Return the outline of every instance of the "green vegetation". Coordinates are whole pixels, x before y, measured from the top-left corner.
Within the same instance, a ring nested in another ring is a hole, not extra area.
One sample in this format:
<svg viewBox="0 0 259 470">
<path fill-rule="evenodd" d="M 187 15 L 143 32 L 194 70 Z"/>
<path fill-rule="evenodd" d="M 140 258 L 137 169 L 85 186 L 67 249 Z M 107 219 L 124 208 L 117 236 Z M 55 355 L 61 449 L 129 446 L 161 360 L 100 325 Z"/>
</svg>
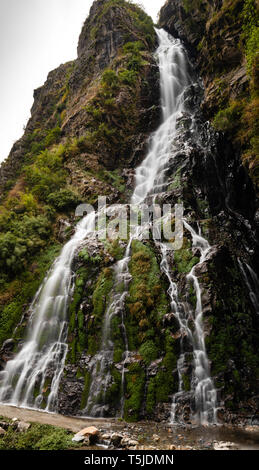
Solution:
<svg viewBox="0 0 259 470">
<path fill-rule="evenodd" d="M 245 398 L 247 391 L 246 387 L 240 380 L 240 376 L 239 371 L 246 371 L 247 382 L 250 384 L 248 393 L 256 389 L 256 383 L 259 373 L 259 367 L 257 351 L 257 344 L 258 340 L 253 316 L 247 307 L 246 300 L 246 296 L 239 271 L 236 266 L 228 264 L 224 269 L 224 274 L 216 273 L 212 265 L 210 271 L 211 281 L 215 287 L 215 291 L 218 299 L 214 307 L 213 316 L 210 317 L 211 333 L 206 339 L 206 345 L 209 357 L 212 362 L 212 375 L 218 377 L 217 387 L 224 387 L 224 392 L 226 396 L 230 393 L 234 393 L 234 401 L 237 405 L 241 400 Z"/>
<path fill-rule="evenodd" d="M 27 270 L 20 274 L 18 278 L 10 283 L 6 282 L 2 279 L 2 283 L 0 293 L 0 345 L 7 339 L 11 337 L 14 327 L 18 325 L 21 319 L 25 309 L 32 300 L 33 297 L 44 278 L 47 271 L 58 254 L 60 249 L 60 245 L 54 244 L 44 249 L 37 258 L 37 262 L 35 262 L 27 268 Z M 22 323 L 16 330 L 15 339 L 21 339 L 26 323 Z"/>
<path fill-rule="evenodd" d="M 74 434 L 64 429 L 49 425 L 37 424 L 32 423 L 29 429 L 23 432 L 18 432 L 11 424 L 8 428 L 7 432 L 3 435 L 0 436 L 0 449 L 3 450 L 63 450 L 76 448 L 80 448 L 83 444 L 72 442 L 72 438 Z"/>
<path fill-rule="evenodd" d="M 128 314 L 126 320 L 126 325 L 129 344 L 130 349 L 134 350 L 147 340 L 153 340 L 157 348 L 154 348 L 152 356 L 154 359 L 154 350 L 158 352 L 160 348 L 159 339 L 160 335 L 156 335 L 156 331 L 159 331 L 161 324 L 161 320 L 163 316 L 169 310 L 168 301 L 165 292 L 163 282 L 161 282 L 160 271 L 154 252 L 149 245 L 145 245 L 135 239 L 132 244 L 132 255 L 129 267 L 132 278 L 129 289 L 129 296 L 127 299 L 127 304 Z"/>
<path fill-rule="evenodd" d="M 130 422 L 135 421 L 139 419 L 141 407 L 143 400 L 145 377 L 144 371 L 139 363 L 134 363 L 129 366 L 129 370 L 126 376 L 126 392 L 128 397 L 125 401 L 124 414 L 125 419 Z"/>
<path fill-rule="evenodd" d="M 113 271 L 108 268 L 104 268 L 99 277 L 96 284 L 92 299 L 93 305 L 93 310 L 92 314 L 93 318 L 93 324 L 91 329 L 87 338 L 87 342 L 88 346 L 87 348 L 88 354 L 92 355 L 96 353 L 98 350 L 101 338 L 102 324 L 104 317 L 105 312 L 110 298 L 110 294 L 113 283 Z"/>
<path fill-rule="evenodd" d="M 243 9 L 242 14 L 243 24 L 243 28 L 245 39 L 245 50 L 247 62 L 248 72 L 252 75 L 252 70 L 256 60 L 256 56 L 258 56 L 259 48 L 259 15 L 258 6 L 254 0 L 245 0 Z"/>
<path fill-rule="evenodd" d="M 139 34 L 143 39 L 148 47 L 153 46 L 155 39 L 155 35 L 154 26 L 152 18 L 147 15 L 140 7 L 133 3 L 123 0 L 109 0 L 104 3 L 103 8 L 97 12 L 95 20 L 94 19 L 95 26 L 91 29 L 90 34 L 92 40 L 96 39 L 96 36 L 103 18 L 110 10 L 116 9 L 116 7 L 121 7 L 121 13 L 120 17 L 121 21 L 121 28 L 127 35 L 127 31 L 131 25 L 128 22 L 129 15 L 134 24 L 134 26 L 137 30 Z"/>
<path fill-rule="evenodd" d="M 185 236 L 183 240 L 183 245 L 181 249 L 174 252 L 174 270 L 180 273 L 186 273 L 186 274 L 190 272 L 193 266 L 199 262 L 199 258 L 197 256 L 193 256 L 192 251 L 191 244 Z"/>
<path fill-rule="evenodd" d="M 242 114 L 243 108 L 243 103 L 239 101 L 232 101 L 228 107 L 219 111 L 215 117 L 213 121 L 213 123 L 214 127 L 218 130 L 225 131 L 231 131 L 231 132 L 235 131 L 239 128 L 240 124 L 240 119 Z"/>
</svg>

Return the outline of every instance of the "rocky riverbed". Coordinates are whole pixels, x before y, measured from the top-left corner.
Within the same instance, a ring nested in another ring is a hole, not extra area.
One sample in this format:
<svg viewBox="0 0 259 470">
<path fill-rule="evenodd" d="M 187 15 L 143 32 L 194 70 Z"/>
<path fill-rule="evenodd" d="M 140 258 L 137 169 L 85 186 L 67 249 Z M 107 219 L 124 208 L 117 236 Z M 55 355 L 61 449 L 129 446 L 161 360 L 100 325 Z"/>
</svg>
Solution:
<svg viewBox="0 0 259 470">
<path fill-rule="evenodd" d="M 110 449 L 135 450 L 259 450 L 259 426 L 212 426 L 208 427 L 188 426 L 171 426 L 166 423 L 143 422 L 133 423 L 128 423 L 118 420 L 100 419 L 96 420 L 70 417 L 30 410 L 4 406 L 0 406 L 0 413 L 3 417 L 0 424 L 0 440 L 7 430 L 8 426 L 15 428 L 15 432 L 26 433 L 32 423 L 48 424 L 71 431 L 71 445 L 77 442 L 80 446 L 78 450 Z"/>
</svg>

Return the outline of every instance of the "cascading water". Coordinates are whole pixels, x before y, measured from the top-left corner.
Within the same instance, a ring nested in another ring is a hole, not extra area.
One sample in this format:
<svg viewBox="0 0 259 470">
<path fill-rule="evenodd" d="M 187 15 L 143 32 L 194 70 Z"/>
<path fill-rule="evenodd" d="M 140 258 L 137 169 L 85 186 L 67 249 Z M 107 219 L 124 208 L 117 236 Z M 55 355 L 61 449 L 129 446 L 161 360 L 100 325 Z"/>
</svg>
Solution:
<svg viewBox="0 0 259 470">
<path fill-rule="evenodd" d="M 183 97 L 186 87 L 190 84 L 190 80 L 185 51 L 179 40 L 174 39 L 167 33 L 163 30 L 156 30 L 158 36 L 159 44 L 156 54 L 158 58 L 160 75 L 160 85 L 162 105 L 162 123 L 151 139 L 150 149 L 146 157 L 142 163 L 136 170 L 136 176 L 135 189 L 132 196 L 131 204 L 139 204 L 143 203 L 148 195 L 161 192 L 164 187 L 164 176 L 169 165 L 169 161 L 173 151 L 174 143 L 177 133 L 177 121 L 184 109 L 184 101 Z"/>
<path fill-rule="evenodd" d="M 183 110 L 183 94 L 186 87 L 190 82 L 187 70 L 187 63 L 184 50 L 179 40 L 175 40 L 163 30 L 156 30 L 159 42 L 157 54 L 159 64 L 161 93 L 163 115 L 162 123 L 151 139 L 149 153 L 136 171 L 135 189 L 131 199 L 132 206 L 140 206 L 152 194 L 160 192 L 164 186 L 164 175 L 166 171 L 177 131 L 176 126 L 177 120 Z M 111 321 L 114 316 L 120 314 L 122 321 L 121 329 L 123 333 L 125 349 L 122 371 L 122 390 L 124 389 L 125 369 L 128 358 L 128 345 L 126 331 L 123 318 L 124 305 L 129 281 L 129 267 L 131 243 L 133 239 L 140 239 L 146 227 L 133 227 L 124 258 L 116 264 L 114 288 L 112 299 L 106 310 L 100 350 L 92 359 L 89 368 L 92 379 L 86 407 L 82 414 L 94 416 L 103 416 L 108 408 L 105 402 L 105 395 L 112 378 L 110 372 L 113 361 L 113 343 L 111 337 Z M 116 293 L 116 287 L 124 283 L 124 293 Z M 124 394 L 122 394 L 121 413 L 123 415 Z"/>
<path fill-rule="evenodd" d="M 252 268 L 251 267 L 251 266 L 244 262 L 241 262 L 241 260 L 238 260 L 239 266 L 245 281 L 247 287 L 249 292 L 249 296 L 252 304 L 256 313 L 259 315 L 259 280 L 256 274 Z"/>
<path fill-rule="evenodd" d="M 121 319 L 121 331 L 123 336 L 125 348 L 122 375 L 122 391 L 124 388 L 124 380 L 125 366 L 128 356 L 128 345 L 123 311 L 125 298 L 127 294 L 127 287 L 131 279 L 128 268 L 129 258 L 129 254 L 131 242 L 127 246 L 124 258 L 116 263 L 114 270 L 115 279 L 109 303 L 105 313 L 102 331 L 101 346 L 99 352 L 93 356 L 89 365 L 89 372 L 92 378 L 86 406 L 82 414 L 88 416 L 100 417 L 104 416 L 109 407 L 105 401 L 107 389 L 112 382 L 111 369 L 113 363 L 114 345 L 112 339 L 112 334 L 111 330 L 112 324 L 112 319 L 118 314 Z M 122 397 L 121 411 L 123 415 L 123 399 Z"/>
<path fill-rule="evenodd" d="M 45 409 L 50 412 L 56 409 L 58 388 L 65 361 L 67 349 L 66 339 L 67 335 L 67 308 L 73 289 L 73 274 L 71 268 L 72 261 L 81 243 L 85 238 L 94 234 L 94 214 L 89 214 L 78 224 L 74 237 L 66 244 L 36 296 L 32 306 L 32 313 L 27 337 L 20 351 L 13 360 L 9 361 L 1 376 L 0 400 L 6 403 L 28 407 L 40 408 L 45 399 Z M 182 132 L 177 122 L 184 111 L 184 95 L 187 88 L 193 82 L 188 72 L 189 67 L 185 51 L 179 40 L 174 39 L 163 30 L 157 30 L 159 43 L 157 54 L 159 64 L 162 107 L 162 123 L 152 137 L 150 143 L 150 149 L 142 164 L 137 168 L 135 189 L 132 196 L 131 203 L 138 206 L 151 198 L 152 200 L 167 187 L 166 176 L 177 151 L 177 141 Z M 121 320 L 121 331 L 124 341 L 124 355 L 122 360 L 121 377 L 122 398 L 120 408 L 123 415 L 125 373 L 129 356 L 128 345 L 124 316 L 124 305 L 130 280 L 129 267 L 131 244 L 133 239 L 141 239 L 143 228 L 135 228 L 131 234 L 124 258 L 115 264 L 114 271 L 114 282 L 103 323 L 101 345 L 99 352 L 91 359 L 88 372 L 92 375 L 87 404 L 83 411 L 84 415 L 101 416 L 107 413 L 106 394 L 112 380 L 110 369 L 113 362 L 114 345 L 112 339 L 112 320 L 115 315 L 119 315 Z M 173 281 L 167 257 L 167 249 L 165 244 L 154 240 L 162 255 L 161 269 L 168 278 L 171 306 L 183 334 L 187 335 L 192 348 L 194 359 L 194 370 L 192 384 L 196 400 L 196 411 L 201 421 L 206 422 L 211 414 L 211 409 L 214 414 L 216 401 L 214 387 L 210 378 L 208 358 L 206 354 L 202 324 L 202 310 L 200 289 L 194 266 L 188 276 L 193 283 L 197 299 L 194 333 L 188 325 L 189 313 L 178 300 L 177 285 Z M 206 258 L 209 248 L 206 240 L 196 234 L 186 221 L 185 227 L 191 234 L 194 246 L 200 250 L 200 264 Z M 182 392 L 185 352 L 182 344 L 182 351 L 178 362 L 179 390 L 173 399 L 172 411 L 173 421 L 176 417 L 177 401 Z M 45 398 L 46 383 L 50 384 L 50 394 Z"/>
<path fill-rule="evenodd" d="M 202 424 L 213 423 L 217 423 L 216 411 L 217 413 L 217 393 L 210 375 L 210 369 L 209 362 L 206 351 L 203 326 L 203 315 L 201 295 L 201 291 L 198 279 L 195 273 L 196 267 L 200 265 L 206 260 L 211 248 L 209 244 L 201 235 L 201 233 L 197 234 L 191 226 L 185 221 L 184 222 L 185 228 L 189 231 L 192 237 L 193 248 L 198 250 L 200 253 L 200 259 L 198 263 L 192 267 L 191 271 L 187 276 L 187 280 L 190 280 L 193 284 L 196 296 L 196 302 L 194 326 L 195 326 L 192 338 L 194 362 L 193 385 L 195 389 L 196 419 Z"/>
<path fill-rule="evenodd" d="M 73 274 L 71 267 L 74 256 L 83 239 L 94 232 L 95 222 L 95 213 L 93 212 L 80 221 L 73 237 L 64 247 L 60 255 L 54 263 L 42 285 L 36 295 L 31 307 L 31 314 L 26 339 L 21 349 L 15 357 L 7 363 L 5 370 L 0 373 L 0 401 L 13 405 L 32 408 L 41 408 L 45 399 L 45 411 L 52 411 L 56 410 L 58 388 L 61 375 L 63 370 L 68 347 L 66 342 L 67 336 L 67 311 L 73 288 Z M 46 386 L 50 393 L 45 397 Z"/>
</svg>

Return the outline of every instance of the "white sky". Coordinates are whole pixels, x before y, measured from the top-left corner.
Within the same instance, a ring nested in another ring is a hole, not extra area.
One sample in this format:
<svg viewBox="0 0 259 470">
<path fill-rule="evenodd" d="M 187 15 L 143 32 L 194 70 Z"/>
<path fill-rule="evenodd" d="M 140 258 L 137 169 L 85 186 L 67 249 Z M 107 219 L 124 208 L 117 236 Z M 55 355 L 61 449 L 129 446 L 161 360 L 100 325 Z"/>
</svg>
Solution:
<svg viewBox="0 0 259 470">
<path fill-rule="evenodd" d="M 8 155 L 14 142 L 23 135 L 23 128 L 30 116 L 30 109 L 33 103 L 33 91 L 45 82 L 48 72 L 65 62 L 76 58 L 76 51 L 78 39 L 83 23 L 87 16 L 93 0 L 0 0 L 0 63 L 1 67 L 0 82 L 0 161 L 4 160 Z M 158 12 L 166 0 L 140 0 L 138 3 L 143 5 L 147 13 L 156 21 Z"/>
</svg>

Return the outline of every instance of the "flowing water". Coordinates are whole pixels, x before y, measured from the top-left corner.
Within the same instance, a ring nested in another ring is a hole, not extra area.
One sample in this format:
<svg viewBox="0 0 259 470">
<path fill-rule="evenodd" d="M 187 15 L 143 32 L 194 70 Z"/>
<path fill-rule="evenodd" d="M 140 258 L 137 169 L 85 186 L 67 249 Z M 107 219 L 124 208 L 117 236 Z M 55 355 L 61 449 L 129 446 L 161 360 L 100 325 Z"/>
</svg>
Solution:
<svg viewBox="0 0 259 470">
<path fill-rule="evenodd" d="M 73 290 L 73 275 L 71 264 L 82 240 L 94 234 L 95 214 L 89 214 L 79 223 L 74 236 L 64 247 L 59 258 L 57 259 L 36 296 L 31 308 L 32 312 L 27 337 L 21 349 L 13 360 L 9 361 L 1 375 L 0 401 L 25 407 L 40 408 L 44 402 L 46 411 L 56 410 L 59 381 L 64 367 L 67 350 L 67 309 Z M 163 30 L 157 30 L 159 45 L 156 53 L 159 65 L 162 108 L 162 123 L 151 138 L 148 154 L 136 171 L 136 181 L 131 203 L 136 206 L 153 199 L 167 187 L 166 174 L 177 151 L 177 140 L 182 132 L 177 122 L 184 112 L 185 90 L 192 83 L 186 53 L 179 40 L 174 39 Z M 114 268 L 114 282 L 104 319 L 100 351 L 91 360 L 89 366 L 91 381 L 87 404 L 83 411 L 85 415 L 104 416 L 109 410 L 106 400 L 106 394 L 112 382 L 111 369 L 113 362 L 114 345 L 112 339 L 112 319 L 117 315 L 121 320 L 121 331 L 124 343 L 124 355 L 122 360 L 121 377 L 122 400 L 120 404 L 120 410 L 123 415 L 124 399 L 125 373 L 129 356 L 128 343 L 124 318 L 124 306 L 130 280 L 129 265 L 132 239 L 141 239 L 143 227 L 133 229 L 123 260 L 117 262 Z M 210 376 L 208 359 L 206 353 L 202 320 L 201 292 L 194 266 L 187 278 L 193 285 L 197 299 L 193 332 L 188 323 L 192 313 L 178 301 L 177 284 L 173 281 L 168 259 L 167 247 L 164 243 L 155 241 L 161 252 L 161 269 L 168 278 L 171 307 L 179 324 L 183 336 L 187 336 L 192 348 L 193 360 L 193 370 L 192 387 L 195 397 L 197 419 L 203 423 L 215 421 L 216 393 Z M 183 392 L 183 372 L 186 354 L 182 341 L 182 349 L 178 362 L 179 390 L 173 399 L 171 421 L 175 422 L 178 399 Z M 206 240 L 196 233 L 186 221 L 184 226 L 191 234 L 193 245 L 200 253 L 199 265 L 205 260 L 210 248 Z M 45 386 L 50 383 L 50 393 L 47 398 L 44 395 Z"/>
<path fill-rule="evenodd" d="M 251 267 L 251 266 L 244 262 L 241 262 L 241 260 L 238 260 L 239 266 L 245 281 L 246 285 L 248 289 L 250 299 L 256 313 L 259 315 L 259 280 L 256 274 L 252 268 Z"/>
<path fill-rule="evenodd" d="M 84 218 L 77 226 L 73 238 L 65 245 L 36 295 L 31 307 L 31 314 L 26 339 L 21 349 L 15 357 L 7 363 L 5 370 L 0 373 L 0 401 L 10 404 L 23 407 L 40 408 L 44 399 L 46 412 L 55 410 L 59 383 L 63 369 L 68 347 L 66 342 L 67 338 L 67 311 L 73 288 L 73 273 L 71 267 L 74 256 L 83 239 L 94 232 L 95 222 L 95 213 L 93 212 Z M 48 383 L 50 387 L 50 394 L 44 398 L 44 389 Z"/>
</svg>

